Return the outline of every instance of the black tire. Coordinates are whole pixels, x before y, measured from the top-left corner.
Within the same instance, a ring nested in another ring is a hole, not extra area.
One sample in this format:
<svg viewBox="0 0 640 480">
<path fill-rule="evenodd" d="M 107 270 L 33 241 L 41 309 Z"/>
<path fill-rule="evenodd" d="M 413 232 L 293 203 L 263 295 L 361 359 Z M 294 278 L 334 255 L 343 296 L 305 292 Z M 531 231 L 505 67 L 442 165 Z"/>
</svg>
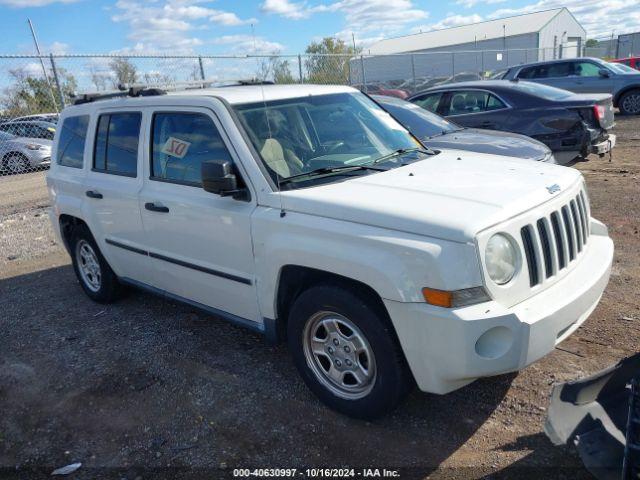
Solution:
<svg viewBox="0 0 640 480">
<path fill-rule="evenodd" d="M 115 274 L 103 256 L 100 250 L 88 228 L 84 225 L 79 225 L 74 227 L 69 240 L 69 246 L 74 270 L 80 284 L 86 295 L 94 301 L 100 303 L 111 303 L 119 298 L 122 292 L 122 288 Z M 84 246 L 88 246 L 93 252 L 99 268 L 99 286 L 97 289 L 95 284 L 91 285 L 90 279 L 86 278 L 88 275 L 82 273 L 82 265 L 84 262 L 80 253 L 80 249 Z"/>
<path fill-rule="evenodd" d="M 365 419 L 377 418 L 393 410 L 408 393 L 413 385 L 413 379 L 387 315 L 371 296 L 352 288 L 327 285 L 319 285 L 306 290 L 295 300 L 290 312 L 287 328 L 288 344 L 296 366 L 308 387 L 328 406 L 348 416 Z M 320 312 L 333 312 L 350 321 L 363 334 L 374 356 L 375 376 L 369 383 L 370 391 L 360 393 L 361 398 L 348 398 L 338 395 L 323 383 L 322 374 L 314 370 L 313 354 L 309 359 L 305 352 L 304 341 L 308 326 Z"/>
<path fill-rule="evenodd" d="M 23 154 L 19 152 L 11 152 L 6 154 L 2 160 L 2 169 L 5 174 L 15 174 L 28 172 L 31 168 L 30 162 L 27 157 Z M 13 161 L 17 161 L 19 168 L 11 168 L 9 164 Z"/>
<path fill-rule="evenodd" d="M 635 89 L 624 93 L 620 98 L 618 102 L 618 106 L 621 114 L 626 115 L 636 115 L 640 114 L 640 89 Z"/>
</svg>

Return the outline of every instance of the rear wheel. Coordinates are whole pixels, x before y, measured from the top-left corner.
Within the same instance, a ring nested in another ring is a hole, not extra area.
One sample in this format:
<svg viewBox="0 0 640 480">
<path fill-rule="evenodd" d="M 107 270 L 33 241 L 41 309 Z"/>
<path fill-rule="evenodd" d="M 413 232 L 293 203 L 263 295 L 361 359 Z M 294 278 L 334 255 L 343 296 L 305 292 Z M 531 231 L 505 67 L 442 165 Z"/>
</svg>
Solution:
<svg viewBox="0 0 640 480">
<path fill-rule="evenodd" d="M 635 89 L 637 90 L 632 90 L 623 94 L 618 103 L 619 108 L 621 113 L 627 115 L 636 115 L 640 114 L 640 89 Z"/>
<path fill-rule="evenodd" d="M 11 152 L 6 154 L 2 161 L 2 170 L 6 173 L 10 174 L 21 173 L 27 172 L 30 168 L 30 164 L 28 158 L 24 154 L 17 152 Z"/>
<path fill-rule="evenodd" d="M 303 292 L 295 301 L 291 309 L 287 330 L 289 346 L 296 365 L 308 387 L 328 406 L 349 416 L 360 418 L 376 418 L 393 410 L 409 391 L 412 384 L 412 378 L 385 312 L 365 295 L 332 285 L 320 285 Z"/>
<path fill-rule="evenodd" d="M 87 227 L 82 224 L 74 228 L 70 242 L 73 267 L 81 286 L 86 294 L 93 300 L 100 303 L 111 303 L 119 297 L 121 287 L 116 276 L 102 255 L 94 239 Z"/>
</svg>

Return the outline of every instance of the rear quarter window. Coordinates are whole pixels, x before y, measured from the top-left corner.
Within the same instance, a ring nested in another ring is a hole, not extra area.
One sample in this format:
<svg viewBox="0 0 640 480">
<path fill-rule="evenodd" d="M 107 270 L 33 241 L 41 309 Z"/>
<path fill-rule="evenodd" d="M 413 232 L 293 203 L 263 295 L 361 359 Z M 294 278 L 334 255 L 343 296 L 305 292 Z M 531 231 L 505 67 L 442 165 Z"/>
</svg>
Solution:
<svg viewBox="0 0 640 480">
<path fill-rule="evenodd" d="M 59 137 L 58 141 L 56 161 L 59 165 L 68 167 L 79 168 L 83 167 L 84 150 L 89 119 L 88 115 L 66 117 L 59 128 Z"/>
</svg>

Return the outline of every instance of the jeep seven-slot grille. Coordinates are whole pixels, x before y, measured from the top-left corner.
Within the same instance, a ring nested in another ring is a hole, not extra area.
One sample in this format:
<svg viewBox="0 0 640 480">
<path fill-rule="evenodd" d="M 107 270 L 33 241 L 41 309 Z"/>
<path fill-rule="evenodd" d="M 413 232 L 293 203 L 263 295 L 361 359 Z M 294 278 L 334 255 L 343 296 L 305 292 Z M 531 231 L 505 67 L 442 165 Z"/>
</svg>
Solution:
<svg viewBox="0 0 640 480">
<path fill-rule="evenodd" d="M 547 216 L 540 218 L 534 223 L 526 225 L 521 228 L 521 234 L 531 286 L 538 285 L 567 267 L 581 254 L 588 240 L 589 234 L 589 211 L 585 194 L 581 191 L 574 198 Z"/>
</svg>

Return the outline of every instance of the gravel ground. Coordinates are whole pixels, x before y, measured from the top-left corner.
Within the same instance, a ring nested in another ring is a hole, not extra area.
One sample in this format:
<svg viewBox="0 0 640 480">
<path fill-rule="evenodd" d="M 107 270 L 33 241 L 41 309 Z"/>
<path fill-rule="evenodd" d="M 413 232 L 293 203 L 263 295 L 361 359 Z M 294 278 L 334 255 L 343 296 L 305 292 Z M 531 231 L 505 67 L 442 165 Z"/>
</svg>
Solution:
<svg viewBox="0 0 640 480">
<path fill-rule="evenodd" d="M 612 278 L 600 304 L 588 321 L 553 353 L 519 373 L 484 379 L 443 397 L 415 392 L 394 414 L 372 423 L 352 420 L 324 408 L 303 385 L 284 346 L 267 346 L 261 337 L 191 309 L 137 291 L 110 307 L 94 304 L 82 294 L 64 251 L 53 239 L 46 214 L 46 193 L 42 173 L 0 178 L 0 478 L 44 478 L 61 465 L 83 462 L 71 478 L 219 478 L 232 476 L 233 468 L 342 466 L 402 469 L 402 478 L 589 478 L 573 448 L 552 446 L 542 431 L 551 384 L 597 371 L 637 351 L 640 328 L 640 300 L 637 294 L 640 266 L 638 162 L 640 118 L 619 118 L 614 130 L 619 140 L 612 163 L 596 157 L 577 166 L 587 178 L 593 215 L 607 223 L 617 247 Z"/>
</svg>

